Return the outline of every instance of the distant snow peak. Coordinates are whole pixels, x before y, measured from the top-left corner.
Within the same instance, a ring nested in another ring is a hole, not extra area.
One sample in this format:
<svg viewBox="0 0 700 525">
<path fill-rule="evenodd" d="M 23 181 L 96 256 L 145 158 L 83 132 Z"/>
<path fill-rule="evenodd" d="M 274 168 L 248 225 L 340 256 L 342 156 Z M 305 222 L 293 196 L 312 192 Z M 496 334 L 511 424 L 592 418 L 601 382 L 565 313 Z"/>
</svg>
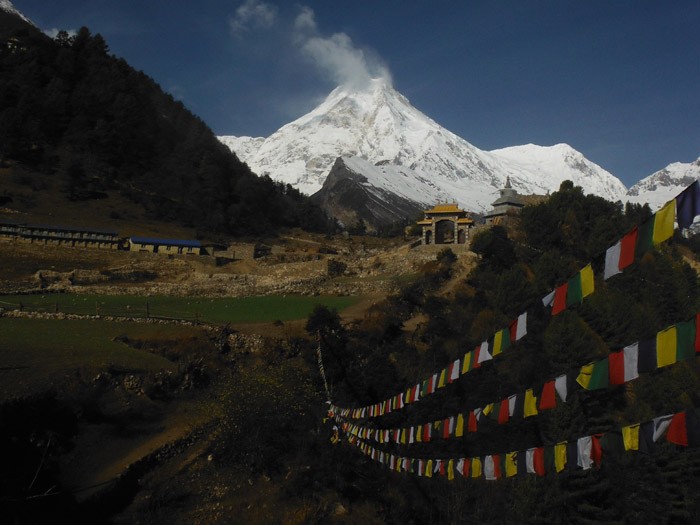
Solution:
<svg viewBox="0 0 700 525">
<path fill-rule="evenodd" d="M 14 6 L 10 0 L 0 0 L 0 9 L 17 16 L 32 25 L 36 25 L 18 10 Z"/>
<path fill-rule="evenodd" d="M 700 157 L 692 163 L 675 162 L 643 179 L 629 189 L 625 198 L 630 202 L 642 204 L 648 203 L 652 210 L 657 210 L 696 180 L 700 180 Z"/>
<path fill-rule="evenodd" d="M 396 91 L 386 77 L 374 77 L 365 85 L 342 85 L 336 88 L 313 110 L 284 126 L 265 139 L 245 137 L 224 137 L 220 138 L 255 172 L 289 184 L 309 195 L 320 190 L 337 158 L 342 157 L 351 170 L 358 168 L 371 184 L 415 202 L 430 204 L 438 200 L 457 201 L 462 208 L 478 212 L 488 212 L 508 176 L 514 186 L 522 194 L 542 194 L 557 190 L 563 181 L 569 179 L 589 193 L 600 195 L 611 200 L 622 199 L 627 189 L 618 179 L 568 145 L 538 146 L 532 144 L 484 152 L 441 126 L 411 105 L 408 99 Z"/>
</svg>

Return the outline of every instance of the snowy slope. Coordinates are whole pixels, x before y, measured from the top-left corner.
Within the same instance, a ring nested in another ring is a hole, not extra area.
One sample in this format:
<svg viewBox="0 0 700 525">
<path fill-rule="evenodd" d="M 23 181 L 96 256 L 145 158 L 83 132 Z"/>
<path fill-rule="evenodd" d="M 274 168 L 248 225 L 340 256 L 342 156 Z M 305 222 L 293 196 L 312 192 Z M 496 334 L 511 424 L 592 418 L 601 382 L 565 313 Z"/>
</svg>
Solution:
<svg viewBox="0 0 700 525">
<path fill-rule="evenodd" d="M 19 17 L 26 22 L 32 25 L 36 25 L 35 24 L 14 7 L 14 6 L 10 0 L 0 0 L 0 10 L 2 10 Z"/>
<path fill-rule="evenodd" d="M 467 209 L 480 212 L 488 210 L 509 175 L 514 186 L 520 193 L 544 193 L 557 190 L 562 180 L 573 179 L 586 191 L 614 200 L 622 198 L 626 189 L 620 181 L 567 145 L 562 144 L 550 147 L 528 145 L 489 152 L 481 150 L 441 126 L 415 108 L 383 79 L 375 79 L 364 89 L 338 87 L 314 110 L 281 128 L 265 140 L 246 138 L 222 138 L 253 171 L 293 185 L 304 193 L 312 194 L 319 190 L 337 158 L 343 156 L 363 158 L 371 164 L 386 163 L 404 169 L 403 175 L 386 171 L 381 183 L 395 191 L 406 191 L 425 196 L 419 202 L 433 201 L 424 193 L 426 184 L 434 193 L 445 194 Z"/>
<path fill-rule="evenodd" d="M 599 195 L 614 201 L 622 198 L 626 191 L 624 184 L 618 179 L 598 165 L 587 159 L 579 152 L 566 144 L 558 144 L 548 147 L 529 144 L 494 150 L 489 152 L 506 163 L 512 163 L 510 175 L 514 182 L 514 187 L 523 189 L 522 193 L 530 193 L 543 194 L 547 191 L 557 190 L 562 182 L 570 179 L 575 185 L 580 186 L 588 193 Z"/>
<path fill-rule="evenodd" d="M 625 200 L 641 204 L 648 203 L 653 211 L 660 208 L 668 201 L 674 198 L 684 189 L 694 181 L 700 179 L 700 157 L 692 163 L 673 163 L 643 179 L 628 190 Z"/>
</svg>

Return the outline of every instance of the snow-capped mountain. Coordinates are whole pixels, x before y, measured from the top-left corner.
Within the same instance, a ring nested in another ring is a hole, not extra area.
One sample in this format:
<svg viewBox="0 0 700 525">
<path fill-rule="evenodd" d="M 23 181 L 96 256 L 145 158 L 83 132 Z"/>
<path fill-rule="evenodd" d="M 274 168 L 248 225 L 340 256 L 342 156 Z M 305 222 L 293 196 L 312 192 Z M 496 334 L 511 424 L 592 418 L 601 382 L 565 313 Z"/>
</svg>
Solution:
<svg viewBox="0 0 700 525">
<path fill-rule="evenodd" d="M 4 11 L 8 13 L 16 16 L 20 18 L 29 24 L 34 25 L 29 19 L 18 10 L 14 6 L 10 0 L 0 0 L 0 10 Z"/>
<path fill-rule="evenodd" d="M 337 88 L 314 110 L 279 129 L 268 138 L 220 137 L 253 171 L 293 185 L 302 192 L 312 194 L 319 190 L 338 156 L 359 157 L 370 163 L 384 165 L 383 188 L 411 193 L 423 203 L 432 204 L 438 198 L 455 200 L 466 209 L 478 212 L 488 211 L 509 175 L 515 189 L 524 194 L 539 193 L 557 190 L 562 180 L 571 179 L 588 193 L 597 194 L 612 200 L 622 199 L 626 191 L 625 186 L 612 175 L 566 144 L 547 147 L 528 145 L 488 152 L 481 150 L 438 124 L 415 108 L 384 79 L 374 79 L 363 89 L 344 87 Z M 394 179 L 387 166 L 394 166 L 404 174 Z"/>
<path fill-rule="evenodd" d="M 688 186 L 700 178 L 700 157 L 692 163 L 673 163 L 638 182 L 629 189 L 625 200 L 641 204 L 648 203 L 652 210 L 656 210 L 660 208 L 667 202 L 675 197 Z"/>
</svg>

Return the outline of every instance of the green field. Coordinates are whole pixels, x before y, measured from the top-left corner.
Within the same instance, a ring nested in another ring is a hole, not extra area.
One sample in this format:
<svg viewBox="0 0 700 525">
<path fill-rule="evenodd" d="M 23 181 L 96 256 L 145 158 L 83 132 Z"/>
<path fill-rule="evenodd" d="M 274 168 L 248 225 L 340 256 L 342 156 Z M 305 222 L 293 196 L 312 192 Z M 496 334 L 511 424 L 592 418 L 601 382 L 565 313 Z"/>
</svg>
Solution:
<svg viewBox="0 0 700 525">
<path fill-rule="evenodd" d="M 144 371 L 157 371 L 163 369 L 176 370 L 176 365 L 163 357 L 141 350 L 134 349 L 113 339 L 126 333 L 130 338 L 162 340 L 201 336 L 201 329 L 187 326 L 112 322 L 97 320 L 60 320 L 0 318 L 0 399 L 30 394 L 39 390 L 59 386 L 78 370 L 89 377 L 109 367 L 125 370 Z"/>
<path fill-rule="evenodd" d="M 23 309 L 30 311 L 49 312 L 60 312 L 73 314 L 136 317 L 158 317 L 195 320 L 212 323 L 247 323 L 297 320 L 306 318 L 317 304 L 321 304 L 339 311 L 357 302 L 359 298 L 349 297 L 319 296 L 315 297 L 301 296 L 267 296 L 236 298 L 202 298 L 163 296 L 127 296 L 56 294 L 44 295 L 20 295 L 0 296 L 0 307 L 15 309 L 21 305 Z"/>
</svg>

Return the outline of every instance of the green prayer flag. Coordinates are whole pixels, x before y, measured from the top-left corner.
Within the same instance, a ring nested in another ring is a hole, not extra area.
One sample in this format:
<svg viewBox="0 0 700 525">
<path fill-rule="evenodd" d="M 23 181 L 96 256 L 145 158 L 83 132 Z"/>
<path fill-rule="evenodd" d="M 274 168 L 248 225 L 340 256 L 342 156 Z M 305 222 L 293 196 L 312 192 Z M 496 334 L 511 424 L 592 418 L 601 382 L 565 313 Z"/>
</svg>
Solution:
<svg viewBox="0 0 700 525">
<path fill-rule="evenodd" d="M 653 247 L 653 234 L 654 230 L 655 216 L 652 216 L 642 224 L 638 226 L 638 231 L 636 247 L 636 257 L 638 258 Z"/>
<path fill-rule="evenodd" d="M 566 305 L 567 307 L 581 302 L 583 298 L 582 292 L 581 279 L 580 271 L 577 275 L 568 280 L 568 284 L 566 298 Z"/>
<path fill-rule="evenodd" d="M 690 359 L 695 356 L 695 349 L 694 345 L 696 336 L 696 326 L 695 319 L 692 320 L 676 324 L 677 332 L 677 361 L 680 361 Z"/>
<path fill-rule="evenodd" d="M 582 367 L 579 376 L 577 377 L 577 381 L 584 389 L 591 390 L 605 388 L 609 386 L 609 366 L 608 359 L 607 357 L 602 360 L 591 363 Z"/>
</svg>

